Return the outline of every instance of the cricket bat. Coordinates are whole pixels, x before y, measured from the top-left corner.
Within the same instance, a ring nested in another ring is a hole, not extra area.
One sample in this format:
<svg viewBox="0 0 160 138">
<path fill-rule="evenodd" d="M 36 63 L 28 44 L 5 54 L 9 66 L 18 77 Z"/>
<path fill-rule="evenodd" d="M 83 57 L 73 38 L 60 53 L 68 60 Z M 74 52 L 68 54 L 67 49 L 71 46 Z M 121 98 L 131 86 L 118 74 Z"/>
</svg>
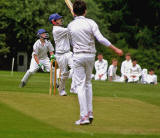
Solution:
<svg viewBox="0 0 160 138">
<path fill-rule="evenodd" d="M 65 0 L 66 5 L 67 5 L 71 12 L 72 16 L 74 16 L 73 7 L 73 5 L 71 1 L 69 0 Z"/>
<path fill-rule="evenodd" d="M 52 82 L 53 70 L 53 60 L 51 60 L 51 64 L 50 75 L 50 84 L 49 95 L 52 95 Z"/>
<path fill-rule="evenodd" d="M 56 93 L 56 83 L 57 75 L 56 77 L 57 73 L 57 61 L 55 59 L 55 66 L 54 79 L 54 96 Z"/>
</svg>

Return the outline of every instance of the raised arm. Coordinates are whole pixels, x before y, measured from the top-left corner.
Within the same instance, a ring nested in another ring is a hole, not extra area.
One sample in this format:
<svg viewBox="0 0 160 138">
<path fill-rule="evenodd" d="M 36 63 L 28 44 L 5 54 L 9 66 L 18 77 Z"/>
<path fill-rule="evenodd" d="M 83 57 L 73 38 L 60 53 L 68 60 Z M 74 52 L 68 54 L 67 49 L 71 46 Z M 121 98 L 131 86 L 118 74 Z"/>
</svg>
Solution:
<svg viewBox="0 0 160 138">
<path fill-rule="evenodd" d="M 120 49 L 111 44 L 111 42 L 102 35 L 99 29 L 97 24 L 94 22 L 93 21 L 93 26 L 92 30 L 94 34 L 94 35 L 99 42 L 107 47 L 108 47 L 114 51 L 114 52 L 120 56 L 124 55 L 123 54 L 123 51 Z"/>
</svg>

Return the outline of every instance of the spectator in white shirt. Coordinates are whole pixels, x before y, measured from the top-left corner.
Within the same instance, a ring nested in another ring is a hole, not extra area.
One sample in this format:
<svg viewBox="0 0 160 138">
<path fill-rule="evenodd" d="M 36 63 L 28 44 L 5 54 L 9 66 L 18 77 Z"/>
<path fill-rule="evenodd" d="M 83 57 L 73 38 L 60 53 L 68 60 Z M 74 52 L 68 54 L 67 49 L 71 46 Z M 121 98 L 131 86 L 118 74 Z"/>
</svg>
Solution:
<svg viewBox="0 0 160 138">
<path fill-rule="evenodd" d="M 149 71 L 149 74 L 147 74 L 147 80 L 146 78 L 147 84 L 155 84 L 156 86 L 157 82 L 157 75 L 154 74 L 154 69 L 151 68 Z"/>
<path fill-rule="evenodd" d="M 111 81 L 116 82 L 120 82 L 120 76 L 119 76 L 116 74 L 118 61 L 116 60 L 118 59 L 112 59 L 112 65 L 109 66 L 108 73 L 108 77 L 109 81 L 110 81 L 113 82 Z"/>
<path fill-rule="evenodd" d="M 132 66 L 129 70 L 129 77 L 128 82 L 138 82 L 142 73 L 140 65 L 138 64 L 137 63 L 136 59 L 133 59 L 132 64 Z"/>
<path fill-rule="evenodd" d="M 95 80 L 101 80 L 105 81 L 107 78 L 107 72 L 108 64 L 107 60 L 105 60 L 104 61 L 103 56 L 100 52 L 97 57 L 98 59 L 95 63 L 95 68 L 96 72 L 95 76 Z"/>
<path fill-rule="evenodd" d="M 121 82 L 124 82 L 128 80 L 129 74 L 129 69 L 130 69 L 132 65 L 131 54 L 129 53 L 128 52 L 125 56 L 126 60 L 122 62 L 121 67 Z"/>
</svg>

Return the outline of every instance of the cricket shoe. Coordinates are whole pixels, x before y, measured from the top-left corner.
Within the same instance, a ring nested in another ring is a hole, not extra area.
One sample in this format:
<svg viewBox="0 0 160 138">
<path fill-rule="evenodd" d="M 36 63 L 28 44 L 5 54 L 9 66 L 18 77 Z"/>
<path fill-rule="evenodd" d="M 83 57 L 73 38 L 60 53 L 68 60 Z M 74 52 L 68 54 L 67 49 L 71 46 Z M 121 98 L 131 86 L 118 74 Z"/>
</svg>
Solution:
<svg viewBox="0 0 160 138">
<path fill-rule="evenodd" d="M 59 95 L 62 96 L 67 96 L 67 92 L 66 94 L 65 90 L 61 90 L 63 91 L 59 92 Z"/>
<path fill-rule="evenodd" d="M 89 119 L 90 123 L 91 124 L 92 124 L 94 117 L 93 116 L 93 112 L 89 111 L 88 114 Z"/>
<path fill-rule="evenodd" d="M 86 125 L 90 124 L 90 122 L 88 118 L 88 116 L 86 117 L 81 117 L 81 119 L 76 121 L 75 124 L 78 125 Z"/>
<path fill-rule="evenodd" d="M 22 81 L 19 86 L 21 88 L 23 88 L 26 84 L 26 83 Z"/>
<path fill-rule="evenodd" d="M 76 93 L 74 88 L 71 88 L 70 91 L 70 93 L 75 94 L 77 94 L 77 91 Z"/>
</svg>

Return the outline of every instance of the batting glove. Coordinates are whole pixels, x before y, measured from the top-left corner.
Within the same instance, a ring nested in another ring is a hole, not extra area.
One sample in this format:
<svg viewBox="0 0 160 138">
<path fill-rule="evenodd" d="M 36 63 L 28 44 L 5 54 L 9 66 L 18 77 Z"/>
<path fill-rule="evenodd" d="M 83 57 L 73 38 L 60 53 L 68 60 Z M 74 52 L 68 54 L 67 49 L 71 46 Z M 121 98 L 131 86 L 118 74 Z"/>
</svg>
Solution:
<svg viewBox="0 0 160 138">
<path fill-rule="evenodd" d="M 56 55 L 51 55 L 50 60 L 52 60 L 56 59 L 55 56 Z"/>
<path fill-rule="evenodd" d="M 38 64 L 38 65 L 41 70 L 42 68 L 42 71 L 46 72 L 46 70 L 45 66 L 41 63 Z"/>
</svg>

